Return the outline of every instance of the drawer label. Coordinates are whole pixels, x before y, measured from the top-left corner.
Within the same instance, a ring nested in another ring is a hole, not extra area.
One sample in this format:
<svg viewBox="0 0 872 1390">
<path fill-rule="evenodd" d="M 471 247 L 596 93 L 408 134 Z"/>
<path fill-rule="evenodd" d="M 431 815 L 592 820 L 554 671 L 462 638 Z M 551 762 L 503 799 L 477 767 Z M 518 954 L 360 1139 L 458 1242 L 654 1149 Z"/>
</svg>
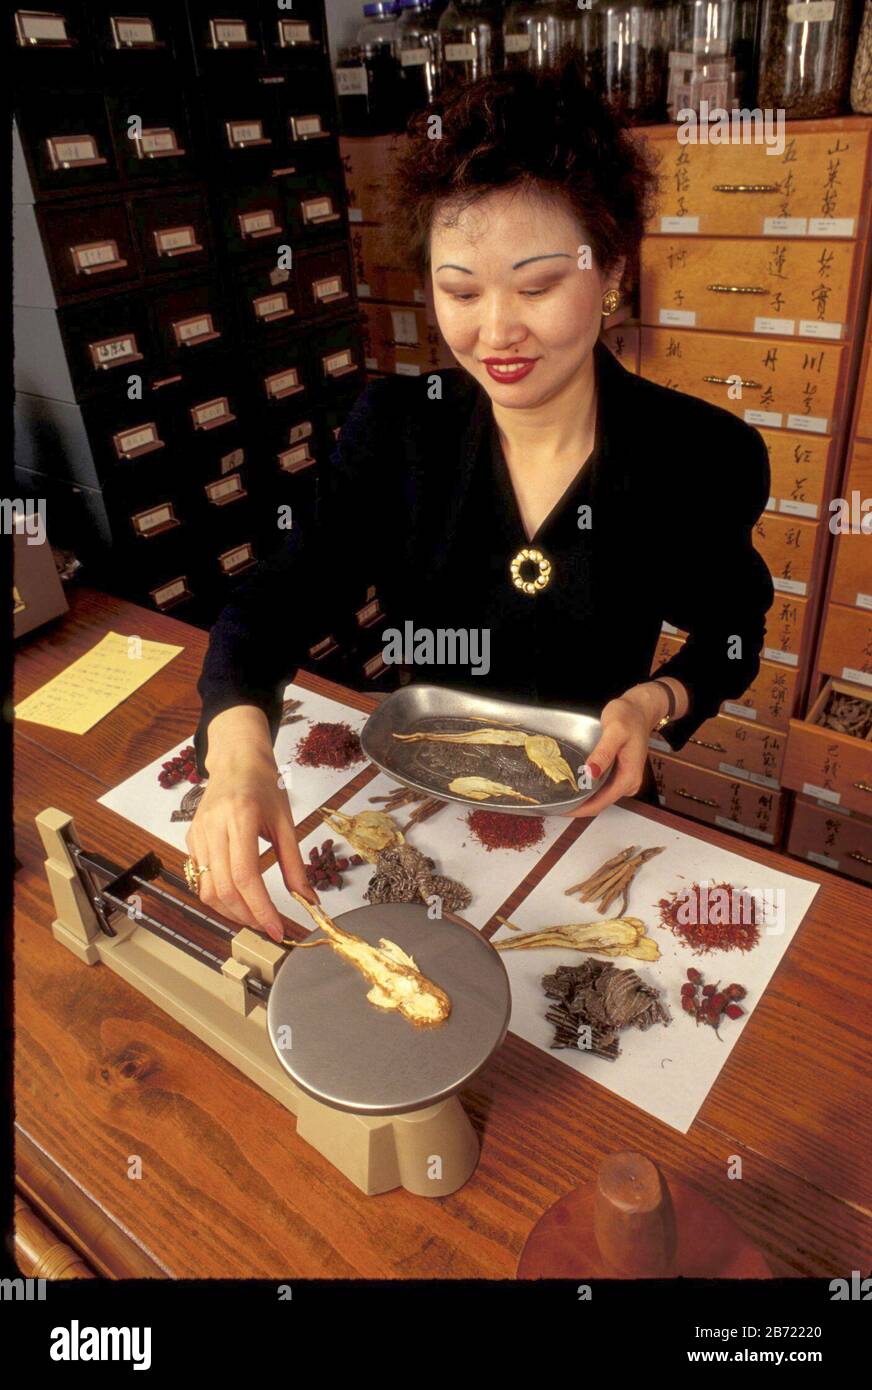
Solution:
<svg viewBox="0 0 872 1390">
<path fill-rule="evenodd" d="M 747 423 L 759 426 L 781 428 L 784 416 L 779 412 L 772 412 L 749 408 L 744 411 L 744 418 Z"/>
<path fill-rule="evenodd" d="M 716 816 L 714 822 L 717 827 L 736 832 L 759 841 L 770 844 L 774 843 L 774 833 L 747 826 L 723 816 Z"/>
<path fill-rule="evenodd" d="M 855 606 L 866 609 L 872 609 L 872 595 L 861 593 L 857 593 L 855 600 Z"/>
<path fill-rule="evenodd" d="M 138 533 L 146 535 L 158 529 L 163 529 L 180 524 L 174 512 L 173 504 L 169 502 L 146 510 L 135 515 L 131 518 L 134 526 Z"/>
<path fill-rule="evenodd" d="M 697 315 L 695 311 L 661 308 L 659 312 L 659 324 L 666 325 L 688 327 L 695 327 Z"/>
<path fill-rule="evenodd" d="M 295 140 L 299 140 L 321 135 L 325 133 L 322 128 L 320 115 L 315 114 L 304 116 L 290 116 L 290 122 L 292 135 Z"/>
<path fill-rule="evenodd" d="M 154 231 L 153 236 L 158 254 L 171 256 L 199 251 L 203 249 L 197 241 L 195 230 L 191 224 L 183 226 L 167 228 Z"/>
<path fill-rule="evenodd" d="M 839 323 L 813 320 L 799 320 L 799 336 L 832 339 L 840 339 L 843 334 L 843 325 Z"/>
<path fill-rule="evenodd" d="M 349 371 L 354 370 L 355 364 L 353 360 L 352 352 L 349 347 L 322 357 L 322 362 L 324 373 L 329 376 L 341 375 Z"/>
<path fill-rule="evenodd" d="M 872 673 L 847 667 L 842 669 L 841 675 L 842 679 L 872 687 Z"/>
<path fill-rule="evenodd" d="M 141 453 L 150 451 L 157 448 L 164 447 L 163 441 L 160 440 L 156 423 L 150 422 L 144 425 L 117 432 L 113 437 L 113 443 L 118 457 L 134 457 Z"/>
<path fill-rule="evenodd" d="M 225 572 L 230 573 L 244 565 L 253 562 L 253 550 L 250 542 L 244 544 L 220 555 L 218 559 L 221 567 Z"/>
<path fill-rule="evenodd" d="M 239 473 L 235 473 L 231 477 L 207 484 L 204 489 L 210 501 L 215 504 L 224 505 L 232 499 L 246 495 L 243 485 L 242 478 Z"/>
<path fill-rule="evenodd" d="M 42 44 L 62 44 L 68 46 L 70 42 L 67 34 L 65 17 L 59 14 L 40 12 L 18 11 L 15 16 L 17 43 L 21 46 L 38 46 Z"/>
<path fill-rule="evenodd" d="M 316 301 L 328 302 L 337 298 L 346 297 L 346 293 L 343 289 L 341 276 L 337 275 L 317 280 L 312 282 L 312 290 Z"/>
<path fill-rule="evenodd" d="M 277 316 L 285 316 L 290 312 L 288 304 L 288 296 L 284 291 L 272 294 L 255 297 L 252 302 L 255 316 L 260 319 L 270 319 Z"/>
<path fill-rule="evenodd" d="M 818 508 L 816 504 L 792 499 L 780 499 L 778 503 L 778 509 L 781 513 L 816 519 L 818 515 Z"/>
<path fill-rule="evenodd" d="M 302 440 L 311 438 L 313 434 L 313 425 L 311 421 L 303 421 L 291 427 L 289 434 L 289 444 L 292 445 Z"/>
<path fill-rule="evenodd" d="M 764 317 L 755 317 L 754 324 L 754 332 L 791 336 L 795 335 L 795 321 L 791 319 L 779 319 Z"/>
<path fill-rule="evenodd" d="M 106 164 L 107 160 L 99 155 L 96 140 L 93 136 L 86 134 L 71 136 L 49 137 L 46 142 L 52 167 L 55 170 L 102 164 Z"/>
<path fill-rule="evenodd" d="M 768 217 L 763 220 L 763 234 L 767 236 L 807 236 L 807 218 Z"/>
<path fill-rule="evenodd" d="M 282 47 L 291 46 L 300 43 L 311 44 L 313 40 L 308 22 L 281 19 L 278 23 L 279 41 Z"/>
<path fill-rule="evenodd" d="M 183 597 L 189 593 L 186 576 L 180 576 L 157 588 L 150 591 L 156 606 L 161 607 L 168 605 L 171 601 Z"/>
<path fill-rule="evenodd" d="M 279 453 L 278 458 L 279 465 L 284 471 L 295 472 L 315 462 L 309 450 L 308 442 L 304 442 Z"/>
<path fill-rule="evenodd" d="M 89 343 L 88 348 L 93 366 L 98 369 L 104 370 L 128 362 L 142 359 L 142 355 L 138 351 L 137 341 L 133 332 L 116 337 Z"/>
<path fill-rule="evenodd" d="M 238 448 L 221 457 L 219 467 L 222 476 L 237 468 L 243 465 L 245 457 L 243 448 Z"/>
<path fill-rule="evenodd" d="M 661 216 L 660 223 L 660 231 L 666 233 L 674 233 L 695 234 L 699 233 L 699 216 Z"/>
<path fill-rule="evenodd" d="M 318 198 L 302 200 L 301 209 L 304 222 L 309 223 L 336 219 L 339 215 L 333 210 L 332 200 L 327 195 Z"/>
<path fill-rule="evenodd" d="M 264 382 L 266 393 L 269 398 L 276 399 L 295 392 L 302 389 L 299 380 L 298 368 L 291 368 L 265 377 Z"/>
<path fill-rule="evenodd" d="M 134 48 L 140 46 L 156 46 L 156 36 L 153 24 L 150 18 L 144 17 L 131 17 L 111 16 L 110 20 L 113 42 L 116 49 L 127 48 Z"/>
<path fill-rule="evenodd" d="M 791 666 L 798 666 L 798 655 L 796 654 L 769 647 L 764 647 L 763 655 L 768 660 Z"/>
<path fill-rule="evenodd" d="M 173 129 L 168 127 L 155 127 L 142 130 L 140 138 L 136 142 L 137 157 L 142 158 L 147 158 L 179 156 L 185 153 L 178 145 L 177 139 Z"/>
<path fill-rule="evenodd" d="M 225 19 L 221 20 L 209 19 L 211 46 L 215 49 L 233 47 L 244 47 L 251 46 L 248 38 L 247 25 L 245 21 L 240 19 Z"/>
<path fill-rule="evenodd" d="M 278 233 L 281 229 L 277 223 L 274 211 L 270 209 L 261 209 L 237 215 L 241 234 L 245 238 L 249 237 L 253 238 Z"/>
<path fill-rule="evenodd" d="M 119 259 L 117 244 L 113 239 L 101 242 L 87 243 L 71 246 L 70 249 L 77 272 L 88 274 L 126 266 L 126 260 Z"/>
<path fill-rule="evenodd" d="M 840 861 L 817 851 L 807 851 L 805 856 L 807 860 L 823 867 L 835 870 L 839 868 Z"/>
<path fill-rule="evenodd" d="M 171 325 L 177 345 L 192 344 L 204 338 L 213 339 L 220 336 L 215 330 L 212 315 L 207 313 L 175 321 Z"/>
<path fill-rule="evenodd" d="M 419 364 L 405 363 L 397 363 L 395 367 L 395 374 L 411 377 L 417 377 L 421 375 L 421 368 Z"/>
<path fill-rule="evenodd" d="M 807 592 L 807 584 L 805 581 L 793 580 L 780 577 L 772 576 L 773 587 L 779 592 L 784 592 L 804 596 Z"/>
<path fill-rule="evenodd" d="M 803 794 L 814 798 L 821 802 L 824 802 L 830 805 L 839 805 L 841 798 L 840 793 L 826 788 L 822 788 L 810 783 L 804 782 L 802 788 Z"/>
<path fill-rule="evenodd" d="M 228 397 L 219 397 L 191 407 L 190 411 L 193 423 L 195 429 L 201 429 L 230 421 L 235 418 L 230 411 Z"/>
<path fill-rule="evenodd" d="M 835 237 L 844 237 L 849 238 L 853 236 L 855 223 L 853 218 L 809 218 L 808 234 L 812 236 Z"/>
<path fill-rule="evenodd" d="M 232 148 L 241 148 L 253 144 L 260 145 L 273 143 L 268 139 L 264 137 L 262 120 L 249 120 L 247 121 L 229 121 L 225 123 L 225 127 L 228 143 Z"/>
<path fill-rule="evenodd" d="M 809 432 L 826 433 L 828 428 L 828 422 L 827 418 L 792 414 L 787 415 L 787 428 Z"/>
<path fill-rule="evenodd" d="M 725 700 L 722 705 L 723 710 L 727 713 L 734 716 L 745 719 L 757 720 L 758 716 L 756 709 L 731 701 Z"/>
</svg>

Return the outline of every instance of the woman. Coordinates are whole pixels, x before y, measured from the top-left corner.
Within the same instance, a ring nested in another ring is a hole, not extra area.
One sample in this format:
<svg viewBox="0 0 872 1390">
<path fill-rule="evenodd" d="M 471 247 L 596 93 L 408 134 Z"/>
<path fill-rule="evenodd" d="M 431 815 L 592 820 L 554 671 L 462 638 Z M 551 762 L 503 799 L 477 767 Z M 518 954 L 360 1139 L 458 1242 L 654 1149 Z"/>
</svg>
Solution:
<svg viewBox="0 0 872 1390">
<path fill-rule="evenodd" d="M 369 586 L 375 584 L 384 612 L 386 654 L 396 632 L 414 634 L 415 658 L 403 676 L 504 697 L 600 710 L 602 734 L 587 764 L 594 779 L 614 765 L 613 775 L 577 814 L 594 815 L 619 797 L 638 793 L 654 800 L 646 750 L 654 728 L 678 752 L 701 723 L 746 689 L 757 672 L 773 585 L 750 536 L 769 495 L 769 463 L 761 435 L 730 412 L 628 373 L 597 339 L 638 250 L 654 176 L 647 159 L 568 65 L 558 74 L 511 73 L 468 86 L 413 122 L 399 180 L 398 236 L 409 239 L 430 279 L 438 323 L 459 367 L 416 378 L 386 378 L 370 384 L 356 401 L 330 462 L 317 524 L 305 537 L 294 527 L 281 550 L 223 611 L 214 629 L 199 685 L 204 709 L 195 740 L 199 770 L 210 778 L 186 841 L 195 864 L 204 867 L 200 897 L 225 915 L 280 936 L 280 923 L 257 868 L 257 834 L 273 842 L 287 886 L 314 900 L 297 846 L 287 793 L 277 777 L 272 747 L 283 689 L 312 644 L 330 631 L 341 643 Z M 690 634 L 679 653 L 648 677 L 663 620 Z M 434 665 L 421 634 L 462 633 L 469 648 Z"/>
</svg>

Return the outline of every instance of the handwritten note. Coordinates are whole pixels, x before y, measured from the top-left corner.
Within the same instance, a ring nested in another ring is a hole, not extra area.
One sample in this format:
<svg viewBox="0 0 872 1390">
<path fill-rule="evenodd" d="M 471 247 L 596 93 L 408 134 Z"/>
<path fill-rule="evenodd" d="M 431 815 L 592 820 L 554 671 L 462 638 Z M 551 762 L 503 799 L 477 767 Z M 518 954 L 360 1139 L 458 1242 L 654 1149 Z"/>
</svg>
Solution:
<svg viewBox="0 0 872 1390">
<path fill-rule="evenodd" d="M 87 653 L 15 707 L 16 718 L 72 733 L 82 734 L 88 731 L 182 651 L 182 647 L 145 640 L 111 631 Z"/>
</svg>

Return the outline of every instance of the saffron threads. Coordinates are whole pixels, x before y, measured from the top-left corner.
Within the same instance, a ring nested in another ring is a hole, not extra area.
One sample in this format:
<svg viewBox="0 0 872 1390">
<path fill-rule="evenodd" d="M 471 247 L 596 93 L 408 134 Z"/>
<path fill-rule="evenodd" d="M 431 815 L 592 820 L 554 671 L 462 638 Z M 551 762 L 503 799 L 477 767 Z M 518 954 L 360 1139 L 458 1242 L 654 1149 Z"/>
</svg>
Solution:
<svg viewBox="0 0 872 1390">
<path fill-rule="evenodd" d="M 680 890 L 659 901 L 661 924 L 668 928 L 698 955 L 715 950 L 735 950 L 748 951 L 759 942 L 759 926 L 764 911 L 753 894 L 725 883 L 714 886 L 695 883 L 689 888 Z"/>
<path fill-rule="evenodd" d="M 297 746 L 296 762 L 309 766 L 327 766 L 335 768 L 346 768 L 354 763 L 364 761 L 364 757 L 357 734 L 345 723 L 318 722 L 314 724 Z"/>
<path fill-rule="evenodd" d="M 490 810 L 476 809 L 468 814 L 466 821 L 475 838 L 489 850 L 503 848 L 521 850 L 539 843 L 544 838 L 544 818 L 540 816 L 518 816 Z"/>
</svg>

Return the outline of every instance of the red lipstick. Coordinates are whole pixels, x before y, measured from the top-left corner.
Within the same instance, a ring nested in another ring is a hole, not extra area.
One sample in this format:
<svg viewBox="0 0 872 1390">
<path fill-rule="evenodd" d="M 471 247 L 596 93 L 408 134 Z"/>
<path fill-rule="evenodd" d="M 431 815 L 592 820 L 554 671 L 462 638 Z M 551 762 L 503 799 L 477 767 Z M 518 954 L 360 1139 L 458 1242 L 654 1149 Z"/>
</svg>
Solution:
<svg viewBox="0 0 872 1390">
<path fill-rule="evenodd" d="M 491 357 L 481 360 L 491 378 L 496 381 L 510 384 L 521 380 L 531 372 L 539 359 L 519 357 L 502 358 L 498 357 Z"/>
</svg>

